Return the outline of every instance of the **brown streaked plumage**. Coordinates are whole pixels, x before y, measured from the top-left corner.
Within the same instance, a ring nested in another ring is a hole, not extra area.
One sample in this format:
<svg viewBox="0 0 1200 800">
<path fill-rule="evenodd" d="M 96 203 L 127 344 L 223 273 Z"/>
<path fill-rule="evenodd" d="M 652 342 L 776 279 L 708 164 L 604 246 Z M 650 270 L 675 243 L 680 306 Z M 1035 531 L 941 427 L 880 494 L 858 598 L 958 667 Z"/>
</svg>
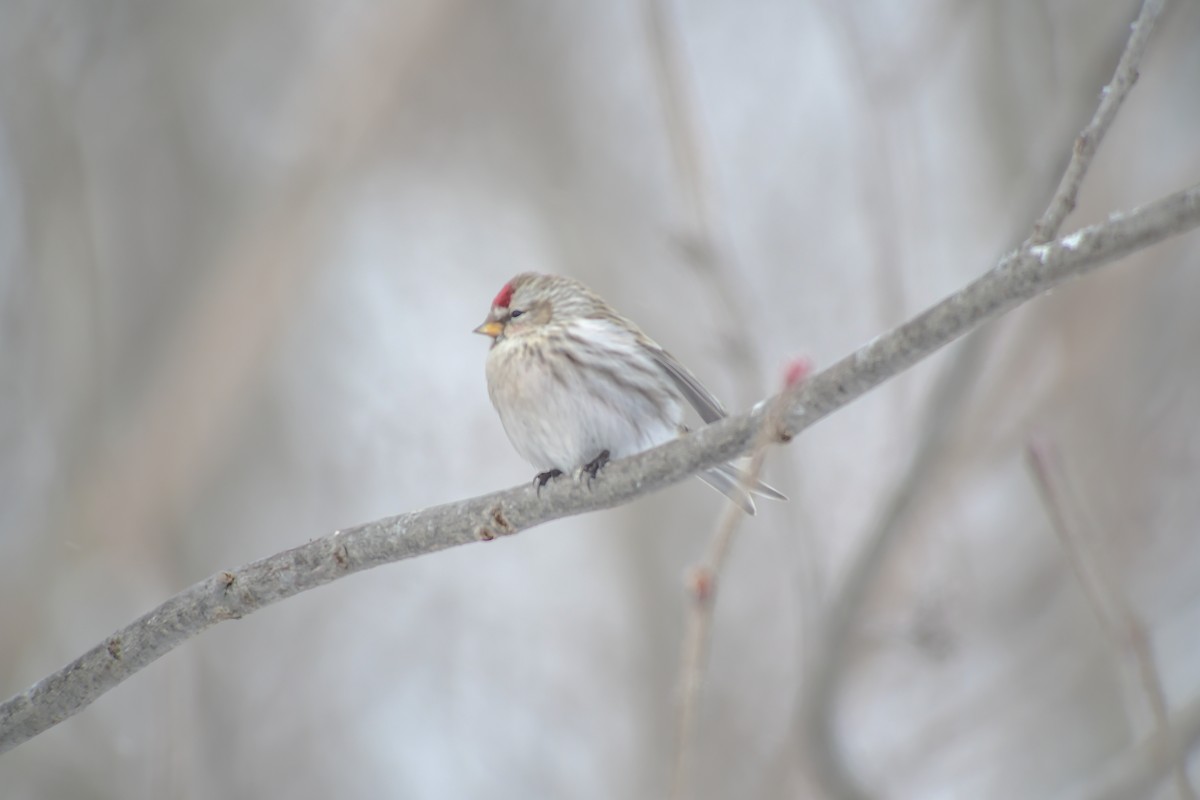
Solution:
<svg viewBox="0 0 1200 800">
<path fill-rule="evenodd" d="M 584 469 L 593 474 L 608 458 L 622 458 L 650 448 L 686 432 L 683 420 L 685 400 L 707 424 L 726 416 L 720 402 L 683 365 L 582 283 L 570 278 L 529 272 L 516 275 L 495 296 L 488 317 L 475 331 L 493 337 L 486 361 L 488 392 L 509 438 L 520 455 L 540 470 L 539 485 L 555 475 Z M 730 463 L 702 472 L 697 476 L 738 503 L 749 514 L 756 512 L 752 498 L 741 488 L 742 474 Z M 773 499 L 786 499 L 780 492 L 756 480 L 749 491 Z"/>
</svg>

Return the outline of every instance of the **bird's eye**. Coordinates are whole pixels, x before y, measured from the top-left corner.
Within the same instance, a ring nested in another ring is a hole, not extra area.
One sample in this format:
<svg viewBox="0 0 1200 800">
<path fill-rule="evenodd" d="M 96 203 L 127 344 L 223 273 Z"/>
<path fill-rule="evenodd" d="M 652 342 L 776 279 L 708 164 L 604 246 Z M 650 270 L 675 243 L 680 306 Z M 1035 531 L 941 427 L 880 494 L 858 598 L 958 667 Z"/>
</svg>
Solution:
<svg viewBox="0 0 1200 800">
<path fill-rule="evenodd" d="M 514 319 L 522 315 L 524 311 L 519 309 L 515 309 L 510 312 L 510 319 Z"/>
</svg>

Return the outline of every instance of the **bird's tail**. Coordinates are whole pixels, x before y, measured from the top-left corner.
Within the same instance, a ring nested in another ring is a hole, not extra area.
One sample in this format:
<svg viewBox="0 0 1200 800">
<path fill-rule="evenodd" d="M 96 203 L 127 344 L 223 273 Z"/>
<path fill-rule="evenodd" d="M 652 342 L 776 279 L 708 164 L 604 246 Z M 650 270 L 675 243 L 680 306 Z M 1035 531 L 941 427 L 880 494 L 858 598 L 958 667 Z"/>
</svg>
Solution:
<svg viewBox="0 0 1200 800">
<path fill-rule="evenodd" d="M 787 497 L 776 489 L 757 479 L 749 482 L 748 491 L 742 487 L 746 483 L 743 471 L 731 464 L 725 463 L 696 474 L 700 479 L 710 486 L 728 497 L 749 515 L 754 515 L 757 511 L 751 494 L 777 500 L 787 501 Z"/>
</svg>

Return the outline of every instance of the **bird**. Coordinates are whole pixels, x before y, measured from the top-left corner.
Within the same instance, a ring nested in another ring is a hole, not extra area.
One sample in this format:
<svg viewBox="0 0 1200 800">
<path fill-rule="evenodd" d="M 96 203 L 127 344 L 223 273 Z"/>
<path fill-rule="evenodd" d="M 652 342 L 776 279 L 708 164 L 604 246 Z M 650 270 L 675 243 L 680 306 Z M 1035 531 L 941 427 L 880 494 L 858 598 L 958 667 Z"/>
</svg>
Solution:
<svg viewBox="0 0 1200 800">
<path fill-rule="evenodd" d="M 641 452 L 689 432 L 684 422 L 685 403 L 693 408 L 706 425 L 727 416 L 722 404 L 684 365 L 580 281 L 561 275 L 525 272 L 510 279 L 493 298 L 486 320 L 473 331 L 492 338 L 485 362 L 488 395 L 517 454 L 540 471 L 533 480 L 539 491 L 550 480 L 566 473 L 592 480 L 607 462 Z M 757 511 L 751 494 L 784 501 L 787 497 L 759 480 L 748 480 L 736 466 L 727 462 L 697 473 L 699 478 L 734 501 L 748 515 Z"/>
</svg>

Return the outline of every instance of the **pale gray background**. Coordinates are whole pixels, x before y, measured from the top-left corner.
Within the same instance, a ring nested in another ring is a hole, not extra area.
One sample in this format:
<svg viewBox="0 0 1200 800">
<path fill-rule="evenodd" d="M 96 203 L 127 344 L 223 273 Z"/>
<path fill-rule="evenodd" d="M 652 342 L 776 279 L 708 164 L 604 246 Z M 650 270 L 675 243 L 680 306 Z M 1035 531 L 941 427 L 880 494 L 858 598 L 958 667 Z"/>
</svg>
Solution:
<svg viewBox="0 0 1200 800">
<path fill-rule="evenodd" d="M 713 268 L 696 259 L 693 202 L 673 156 L 642 3 L 3 0 L 0 12 L 0 695 L 14 694 L 188 583 L 342 526 L 512 485 L 532 476 L 509 446 L 484 393 L 484 339 L 470 335 L 502 283 L 524 268 L 582 277 L 694 369 L 734 409 L 772 390 L 784 359 L 802 353 L 825 365 L 971 279 L 1029 231 L 1114 66 L 1137 5 L 1086 1 L 669 2 L 720 257 Z M 670 774 L 685 570 L 704 553 L 721 497 L 692 482 L 626 507 L 355 576 L 202 635 L 105 696 L 84 713 L 0 758 L 5 798 L 663 797 Z M 986 362 L 861 629 L 838 720 L 849 758 L 864 782 L 886 797 L 1039 797 L 1065 790 L 1153 728 L 1129 660 L 1098 626 L 1041 507 L 1021 453 L 1032 432 L 1057 444 L 1067 465 L 1081 525 L 1146 622 L 1172 705 L 1200 694 L 1200 314 L 1200 244 L 1194 236 L 1171 242 L 1026 307 L 991 330 Z M 793 502 L 767 505 L 740 540 L 723 581 L 697 739 L 694 784 L 703 798 L 799 797 L 812 786 L 796 713 L 815 621 L 912 456 L 939 356 L 829 419 L 770 457 L 768 476 Z M 1133 94 L 1100 153 L 1068 230 L 1200 179 L 1200 5 L 1183 1 L 1164 19 Z"/>
</svg>

